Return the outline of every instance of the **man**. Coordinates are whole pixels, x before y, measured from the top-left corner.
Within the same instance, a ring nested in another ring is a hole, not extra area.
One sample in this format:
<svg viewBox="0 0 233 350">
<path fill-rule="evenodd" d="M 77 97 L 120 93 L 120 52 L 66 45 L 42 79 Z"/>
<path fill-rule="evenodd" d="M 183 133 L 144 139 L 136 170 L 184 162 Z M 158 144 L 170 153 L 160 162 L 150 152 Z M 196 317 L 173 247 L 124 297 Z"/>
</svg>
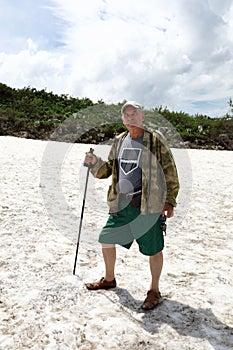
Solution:
<svg viewBox="0 0 233 350">
<path fill-rule="evenodd" d="M 99 241 L 102 245 L 102 250 L 105 266 L 105 276 L 96 282 L 85 284 L 88 290 L 108 289 L 116 287 L 115 272 L 116 251 L 115 243 L 129 249 L 134 240 L 138 242 L 139 249 L 142 254 L 149 256 L 149 262 L 151 274 L 151 284 L 142 308 L 148 310 L 153 309 L 160 301 L 159 281 L 162 269 L 164 240 L 162 226 L 162 220 L 173 216 L 179 185 L 176 167 L 173 157 L 164 139 L 160 133 L 147 131 L 143 126 L 144 114 L 142 107 L 136 101 L 127 101 L 121 109 L 122 119 L 127 131 L 117 136 L 114 140 L 109 154 L 108 161 L 104 161 L 90 152 L 86 153 L 85 162 L 90 165 L 92 174 L 98 178 L 104 178 L 112 176 L 112 182 L 109 188 L 108 193 L 109 217 L 99 236 Z"/>
</svg>

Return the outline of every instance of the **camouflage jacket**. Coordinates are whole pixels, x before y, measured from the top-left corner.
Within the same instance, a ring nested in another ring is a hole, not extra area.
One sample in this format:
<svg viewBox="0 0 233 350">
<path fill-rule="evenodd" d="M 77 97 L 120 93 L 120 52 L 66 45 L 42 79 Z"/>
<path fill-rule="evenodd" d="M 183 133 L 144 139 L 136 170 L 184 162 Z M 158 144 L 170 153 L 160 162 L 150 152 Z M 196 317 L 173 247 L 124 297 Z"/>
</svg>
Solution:
<svg viewBox="0 0 233 350">
<path fill-rule="evenodd" d="M 144 130 L 142 150 L 142 182 L 141 213 L 146 214 L 161 212 L 166 201 L 176 207 L 176 198 L 178 194 L 179 184 L 176 166 L 171 152 L 163 136 L 158 132 L 151 132 L 147 130 Z M 126 131 L 116 137 L 113 142 L 108 158 L 108 161 L 104 161 L 99 157 L 97 157 L 97 162 L 91 171 L 94 176 L 98 178 L 106 178 L 112 175 L 112 182 L 108 190 L 107 199 L 109 207 L 109 214 L 116 214 L 118 211 L 119 194 L 118 189 L 118 154 L 123 140 L 129 131 Z"/>
</svg>

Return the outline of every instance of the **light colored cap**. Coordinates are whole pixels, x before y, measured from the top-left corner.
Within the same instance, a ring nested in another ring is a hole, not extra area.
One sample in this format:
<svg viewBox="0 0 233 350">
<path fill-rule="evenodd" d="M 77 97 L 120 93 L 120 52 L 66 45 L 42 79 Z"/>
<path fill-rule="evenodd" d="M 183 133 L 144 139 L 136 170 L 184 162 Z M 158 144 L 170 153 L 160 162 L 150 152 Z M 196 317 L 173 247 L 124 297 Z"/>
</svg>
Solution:
<svg viewBox="0 0 233 350">
<path fill-rule="evenodd" d="M 138 103 L 134 101 L 128 101 L 122 106 L 121 110 L 121 114 L 123 114 L 125 109 L 127 106 L 131 106 L 137 109 L 141 109 L 142 111 L 142 106 Z"/>
</svg>

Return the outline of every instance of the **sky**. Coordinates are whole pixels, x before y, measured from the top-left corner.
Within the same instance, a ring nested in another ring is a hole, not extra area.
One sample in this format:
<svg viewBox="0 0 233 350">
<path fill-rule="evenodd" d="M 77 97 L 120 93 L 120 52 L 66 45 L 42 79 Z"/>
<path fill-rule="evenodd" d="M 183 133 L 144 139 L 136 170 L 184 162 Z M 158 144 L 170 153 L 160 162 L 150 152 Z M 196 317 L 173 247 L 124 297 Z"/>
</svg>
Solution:
<svg viewBox="0 0 233 350">
<path fill-rule="evenodd" d="M 101 99 L 107 103 L 117 103 L 126 100 L 136 100 L 146 108 L 165 107 L 175 111 L 183 111 L 193 115 L 198 114 L 205 114 L 211 117 L 221 116 L 230 111 L 228 102 L 233 96 L 233 0 L 145 0 L 141 1 L 125 0 L 0 0 L 0 82 L 15 88 L 21 88 L 29 86 L 75 97 L 89 97 L 94 103 Z"/>
</svg>

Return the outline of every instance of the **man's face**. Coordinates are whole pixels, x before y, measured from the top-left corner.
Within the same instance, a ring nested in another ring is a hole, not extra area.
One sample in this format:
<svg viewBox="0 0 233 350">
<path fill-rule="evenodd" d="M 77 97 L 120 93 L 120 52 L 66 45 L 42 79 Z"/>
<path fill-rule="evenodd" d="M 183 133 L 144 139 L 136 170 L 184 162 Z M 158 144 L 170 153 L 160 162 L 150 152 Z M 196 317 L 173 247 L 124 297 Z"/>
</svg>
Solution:
<svg viewBox="0 0 233 350">
<path fill-rule="evenodd" d="M 123 123 L 127 128 L 128 129 L 133 127 L 137 127 L 141 128 L 143 124 L 142 125 L 144 118 L 144 112 L 140 109 L 138 109 L 132 106 L 127 106 L 124 110 L 124 112 L 122 116 Z"/>
</svg>

